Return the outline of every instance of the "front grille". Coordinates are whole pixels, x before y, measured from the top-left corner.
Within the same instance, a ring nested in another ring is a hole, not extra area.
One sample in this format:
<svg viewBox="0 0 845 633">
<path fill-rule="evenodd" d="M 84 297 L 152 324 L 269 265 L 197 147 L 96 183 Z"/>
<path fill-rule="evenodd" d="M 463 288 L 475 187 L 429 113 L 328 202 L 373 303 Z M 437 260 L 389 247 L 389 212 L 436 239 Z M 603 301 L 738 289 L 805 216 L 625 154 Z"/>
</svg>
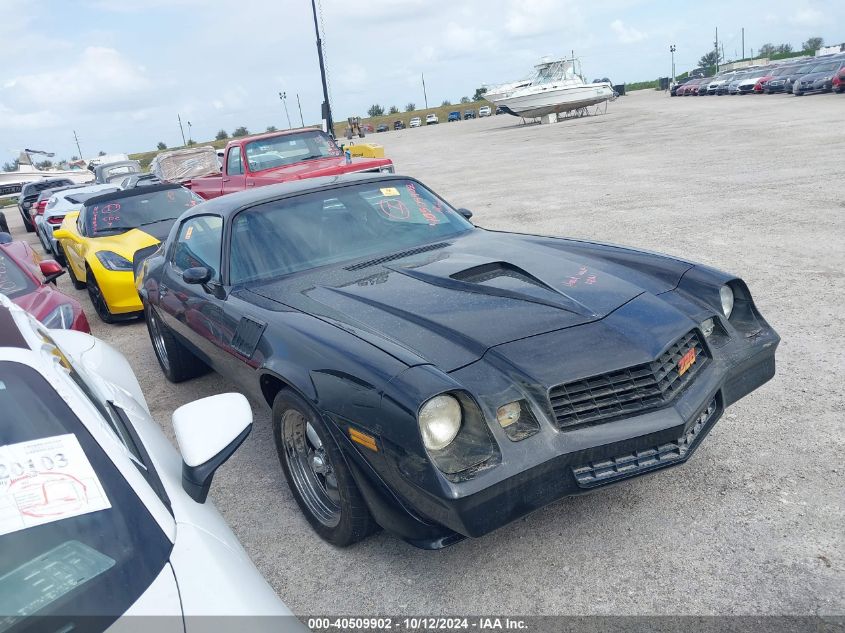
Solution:
<svg viewBox="0 0 845 633">
<path fill-rule="evenodd" d="M 582 487 L 589 487 L 627 477 L 660 467 L 683 459 L 692 448 L 704 427 L 713 420 L 717 410 L 717 404 L 714 398 L 683 436 L 676 441 L 647 449 L 581 465 L 572 469 L 578 485 Z"/>
<path fill-rule="evenodd" d="M 706 363 L 707 353 L 696 331 L 692 330 L 677 341 L 654 361 L 560 385 L 551 389 L 549 395 L 559 428 L 602 422 L 621 417 L 626 417 L 665 405 L 690 382 Z M 695 349 L 696 361 L 681 375 L 677 364 L 691 349 Z"/>
</svg>

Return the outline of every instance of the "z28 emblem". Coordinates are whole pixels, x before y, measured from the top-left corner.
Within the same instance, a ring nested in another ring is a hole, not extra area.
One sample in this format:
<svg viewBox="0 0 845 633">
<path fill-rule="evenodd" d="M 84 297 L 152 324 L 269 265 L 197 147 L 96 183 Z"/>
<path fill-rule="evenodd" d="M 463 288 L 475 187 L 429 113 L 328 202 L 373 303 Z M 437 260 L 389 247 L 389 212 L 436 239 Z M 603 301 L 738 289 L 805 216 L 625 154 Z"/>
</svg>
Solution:
<svg viewBox="0 0 845 633">
<path fill-rule="evenodd" d="M 695 363 L 696 359 L 696 353 L 695 348 L 691 348 L 689 351 L 684 354 L 678 363 L 678 375 L 681 376 Z"/>
</svg>

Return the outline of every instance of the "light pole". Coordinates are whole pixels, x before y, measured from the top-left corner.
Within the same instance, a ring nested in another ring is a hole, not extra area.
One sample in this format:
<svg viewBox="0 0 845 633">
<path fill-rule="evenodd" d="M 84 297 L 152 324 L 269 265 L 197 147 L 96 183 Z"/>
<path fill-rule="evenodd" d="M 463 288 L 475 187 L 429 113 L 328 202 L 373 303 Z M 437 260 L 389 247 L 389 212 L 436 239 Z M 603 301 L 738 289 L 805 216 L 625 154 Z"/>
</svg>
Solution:
<svg viewBox="0 0 845 633">
<path fill-rule="evenodd" d="M 674 55 L 675 50 L 676 52 L 676 47 L 673 43 L 669 48 L 671 55 L 672 80 L 672 84 L 676 83 L 675 82 L 675 72 Z"/>
<path fill-rule="evenodd" d="M 324 59 L 323 54 L 322 42 L 320 37 L 315 0 L 312 0 L 312 8 L 318 53 L 318 57 L 321 75 L 321 79 L 324 99 L 322 111 L 323 117 L 326 121 L 327 131 L 330 136 L 334 138 L 334 125 L 329 98 Z"/>
<path fill-rule="evenodd" d="M 188 138 L 188 142 L 189 144 L 192 143 L 192 134 L 191 129 L 192 125 L 190 121 L 187 121 L 187 125 L 189 130 Z"/>
<path fill-rule="evenodd" d="M 177 117 L 183 142 L 183 146 L 186 146 L 186 142 L 185 138 L 184 131 L 181 120 L 181 116 L 177 113 Z"/>
<path fill-rule="evenodd" d="M 286 92 L 279 92 L 279 95 L 280 99 L 283 103 L 287 119 L 288 125 L 288 129 L 291 129 L 292 127 L 288 111 L 286 104 Z"/>
<path fill-rule="evenodd" d="M 300 115 L 301 123 L 301 127 L 305 127 L 304 124 L 304 119 L 302 114 L 300 98 L 298 92 L 297 95 L 297 101 Z"/>
</svg>

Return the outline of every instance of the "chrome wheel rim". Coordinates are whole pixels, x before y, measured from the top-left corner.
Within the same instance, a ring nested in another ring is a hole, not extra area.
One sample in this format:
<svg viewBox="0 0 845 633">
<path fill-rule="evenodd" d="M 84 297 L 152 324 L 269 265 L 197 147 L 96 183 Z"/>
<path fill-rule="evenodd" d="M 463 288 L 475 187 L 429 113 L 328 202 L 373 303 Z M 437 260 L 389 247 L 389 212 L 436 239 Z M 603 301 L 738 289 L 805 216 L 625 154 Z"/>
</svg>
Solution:
<svg viewBox="0 0 845 633">
<path fill-rule="evenodd" d="M 282 413 L 280 429 L 282 443 L 289 471 L 294 484 L 305 504 L 311 513 L 319 522 L 327 527 L 332 528 L 338 525 L 341 517 L 340 496 L 334 467 L 317 432 L 302 413 L 294 409 L 288 409 Z"/>
<path fill-rule="evenodd" d="M 150 307 L 148 310 L 148 324 L 151 336 L 151 340 L 157 357 L 164 370 L 169 372 L 169 359 L 158 318 Z"/>
</svg>

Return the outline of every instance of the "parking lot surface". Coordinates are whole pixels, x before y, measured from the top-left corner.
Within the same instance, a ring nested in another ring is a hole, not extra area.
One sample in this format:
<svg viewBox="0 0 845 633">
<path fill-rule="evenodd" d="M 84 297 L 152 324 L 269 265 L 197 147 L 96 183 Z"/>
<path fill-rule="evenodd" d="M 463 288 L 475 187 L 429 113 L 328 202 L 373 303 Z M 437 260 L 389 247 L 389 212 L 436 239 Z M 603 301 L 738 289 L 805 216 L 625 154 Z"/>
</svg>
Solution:
<svg viewBox="0 0 845 633">
<path fill-rule="evenodd" d="M 478 226 L 620 243 L 679 256 L 733 272 L 745 278 L 761 311 L 782 337 L 776 378 L 732 407 L 686 465 L 551 505 L 488 536 L 434 552 L 417 550 L 382 532 L 347 550 L 338 550 L 319 539 L 305 521 L 287 488 L 277 459 L 266 406 L 254 401 L 255 427 L 247 442 L 217 474 L 210 495 L 271 585 L 296 614 L 842 614 L 845 603 L 845 430 L 845 353 L 845 202 L 841 127 L 845 95 L 670 98 L 662 93 L 642 90 L 610 103 L 607 115 L 544 125 L 526 125 L 507 115 L 367 136 L 364 141 L 382 142 L 400 172 L 418 177 L 456 206 L 471 208 Z M 97 320 L 84 291 L 75 291 L 65 275 L 58 286 L 84 303 L 94 334 L 117 346 L 132 362 L 154 414 L 172 439 L 170 413 L 182 403 L 235 388 L 216 374 L 173 386 L 159 370 L 143 322 L 108 326 Z M 37 244 L 34 234 L 24 234 L 16 208 L 4 210 L 15 235 Z"/>
</svg>

